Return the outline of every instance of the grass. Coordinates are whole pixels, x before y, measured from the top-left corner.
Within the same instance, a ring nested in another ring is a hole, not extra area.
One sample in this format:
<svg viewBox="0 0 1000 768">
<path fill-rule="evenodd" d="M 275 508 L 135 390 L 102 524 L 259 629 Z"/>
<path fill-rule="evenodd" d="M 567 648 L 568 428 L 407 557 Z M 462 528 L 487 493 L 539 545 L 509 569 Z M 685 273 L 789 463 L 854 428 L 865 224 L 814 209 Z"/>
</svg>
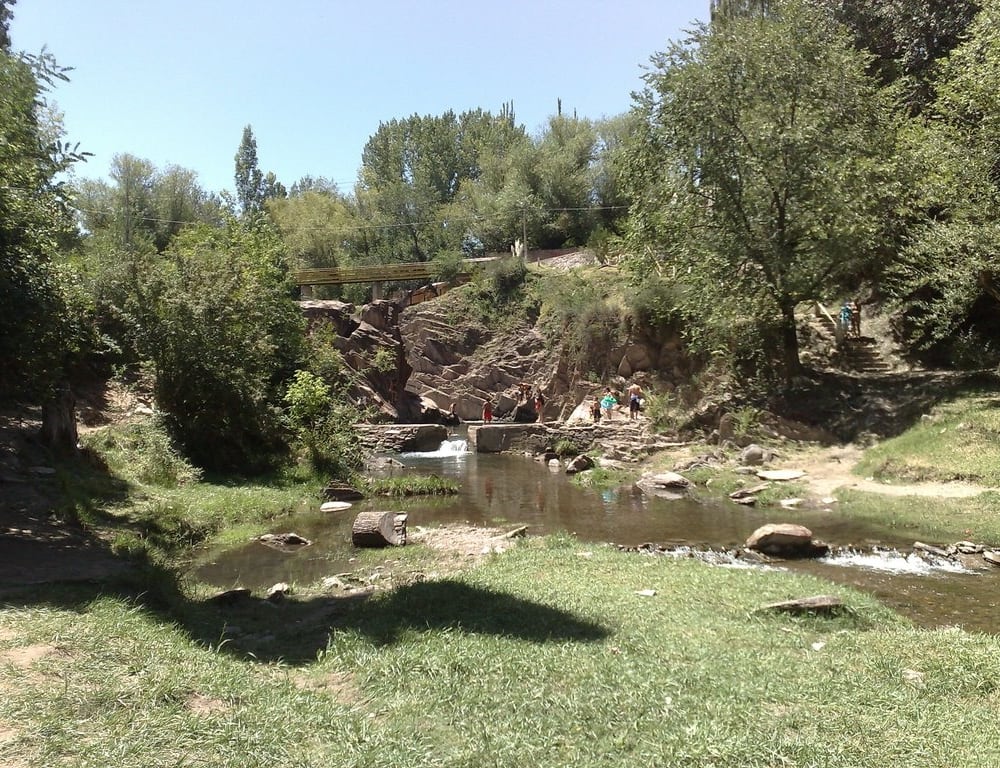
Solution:
<svg viewBox="0 0 1000 768">
<path fill-rule="evenodd" d="M 479 568 L 441 580 L 418 582 L 361 602 L 315 597 L 258 608 L 272 635 L 299 636 L 294 662 L 270 655 L 263 639 L 257 659 L 233 650 L 245 630 L 225 630 L 227 610 L 197 605 L 183 623 L 166 619 L 139 601 L 86 588 L 62 588 L 8 600 L 0 617 L 0 757 L 5 765 L 228 766 L 578 766 L 665 765 L 766 767 L 907 765 L 913 768 L 981 766 L 1000 743 L 997 709 L 1000 656 L 997 639 L 954 631 L 916 631 L 870 599 L 838 588 L 851 609 L 839 618 L 777 616 L 756 611 L 768 601 L 832 590 L 823 582 L 773 571 L 736 572 L 691 561 L 629 555 L 607 548 L 585 548 L 566 537 L 525 543 Z"/>
<path fill-rule="evenodd" d="M 970 540 L 1000 547 L 1000 493 L 986 492 L 970 498 L 951 498 L 904 496 L 900 497 L 846 490 L 837 493 L 841 511 L 855 518 L 896 533 L 905 532 L 928 543 L 952 543 L 962 540 Z"/>
<path fill-rule="evenodd" d="M 370 478 L 365 481 L 366 489 L 369 495 L 399 497 L 418 495 L 452 495 L 458 493 L 459 485 L 456 481 L 434 475 L 407 475 L 403 476 L 380 478 Z"/>
<path fill-rule="evenodd" d="M 129 445 L 157 445 L 158 462 L 171 467 L 160 487 L 126 474 L 79 473 L 70 483 L 81 517 L 118 532 L 124 546 L 160 556 L 129 585 L 48 585 L 0 591 L 0 765 L 231 766 L 594 766 L 644 765 L 761 768 L 782 766 L 952 768 L 987 766 L 1000 749 L 1000 639 L 954 629 L 918 630 L 872 598 L 812 577 L 774 570 L 730 570 L 693 560 L 630 554 L 561 536 L 528 540 L 472 569 L 468 558 L 418 545 L 358 554 L 352 585 L 391 585 L 367 598 L 323 583 L 296 586 L 282 603 L 253 597 L 228 607 L 212 602 L 208 588 L 179 579 L 176 570 L 194 545 L 242 540 L 273 518 L 319 502 L 316 478 L 288 476 L 248 485 L 193 478 L 154 437 L 133 442 L 109 441 L 127 467 Z M 928 539 L 1000 541 L 1000 496 L 992 492 L 961 500 L 884 497 L 848 491 L 840 493 L 843 512 Z M 993 425 L 989 399 L 944 404 L 914 431 L 935 425 L 948 444 L 906 436 L 879 446 L 885 466 L 959 466 L 966 441 L 950 436 L 977 434 L 976 472 L 987 470 L 998 454 L 984 436 Z M 843 597 L 848 609 L 836 617 L 778 615 L 759 610 L 767 602 L 831 592 Z M 736 473 L 694 470 L 699 495 L 726 494 L 750 481 Z M 804 492 L 794 484 L 780 484 L 768 503 Z"/>
<path fill-rule="evenodd" d="M 945 402 L 900 436 L 887 440 L 868 450 L 856 469 L 858 474 L 878 479 L 910 482 L 966 480 L 1000 488 L 1000 464 L 997 460 L 1000 440 L 1000 398 L 995 394 L 980 393 L 975 396 L 958 398 Z"/>
</svg>

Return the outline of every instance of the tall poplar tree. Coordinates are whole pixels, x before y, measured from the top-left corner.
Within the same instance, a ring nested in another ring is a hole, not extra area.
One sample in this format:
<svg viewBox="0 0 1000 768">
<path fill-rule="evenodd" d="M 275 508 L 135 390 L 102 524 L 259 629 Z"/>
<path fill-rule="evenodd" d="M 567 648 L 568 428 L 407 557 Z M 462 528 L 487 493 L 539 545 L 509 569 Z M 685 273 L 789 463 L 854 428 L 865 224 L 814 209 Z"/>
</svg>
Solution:
<svg viewBox="0 0 1000 768">
<path fill-rule="evenodd" d="M 262 213 L 265 196 L 265 185 L 264 176 L 259 167 L 257 152 L 257 145 L 251 125 L 244 126 L 241 142 L 235 157 L 235 184 L 237 200 L 244 217 L 252 217 Z"/>
</svg>

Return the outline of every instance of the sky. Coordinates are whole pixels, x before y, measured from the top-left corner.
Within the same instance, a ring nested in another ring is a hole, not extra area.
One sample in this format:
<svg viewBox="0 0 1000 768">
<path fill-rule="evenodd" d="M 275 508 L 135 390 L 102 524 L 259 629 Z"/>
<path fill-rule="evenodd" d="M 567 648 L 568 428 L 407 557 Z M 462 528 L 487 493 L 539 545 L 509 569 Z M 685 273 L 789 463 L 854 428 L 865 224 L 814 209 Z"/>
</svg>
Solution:
<svg viewBox="0 0 1000 768">
<path fill-rule="evenodd" d="M 160 170 L 174 164 L 196 172 L 201 186 L 210 193 L 233 189 L 234 159 L 246 124 L 253 128 L 261 171 L 273 171 L 286 188 L 305 175 L 332 179 L 345 193 L 353 189 L 365 144 L 383 121 L 481 108 L 497 114 L 505 103 L 513 102 L 516 121 L 537 136 L 561 100 L 563 113 L 596 120 L 626 112 L 651 56 L 708 16 L 709 0 L 339 0 L 145 0 L 16 0 L 10 30 L 13 50 L 35 53 L 46 47 L 62 66 L 72 67 L 69 83 L 60 83 L 52 95 L 63 115 L 67 139 L 94 156 L 75 170 L 79 176 L 105 178 L 114 154 L 127 153 L 152 162 Z"/>
</svg>

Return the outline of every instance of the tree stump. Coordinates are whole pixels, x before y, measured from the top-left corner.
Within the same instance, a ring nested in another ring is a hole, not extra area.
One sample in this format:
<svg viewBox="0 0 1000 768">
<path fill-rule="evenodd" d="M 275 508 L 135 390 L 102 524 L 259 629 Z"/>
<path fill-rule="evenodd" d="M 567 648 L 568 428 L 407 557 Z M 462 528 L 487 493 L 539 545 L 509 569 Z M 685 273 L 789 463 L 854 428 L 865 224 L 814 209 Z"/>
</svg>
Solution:
<svg viewBox="0 0 1000 768">
<path fill-rule="evenodd" d="M 43 403 L 41 436 L 43 443 L 59 453 L 70 454 L 76 451 L 78 436 L 75 411 L 75 398 L 68 384 L 61 384 L 54 394 Z"/>
<path fill-rule="evenodd" d="M 352 544 L 356 547 L 378 548 L 388 546 L 401 546 L 406 544 L 406 514 L 386 511 L 366 511 L 358 514 L 353 524 L 352 531 Z"/>
</svg>

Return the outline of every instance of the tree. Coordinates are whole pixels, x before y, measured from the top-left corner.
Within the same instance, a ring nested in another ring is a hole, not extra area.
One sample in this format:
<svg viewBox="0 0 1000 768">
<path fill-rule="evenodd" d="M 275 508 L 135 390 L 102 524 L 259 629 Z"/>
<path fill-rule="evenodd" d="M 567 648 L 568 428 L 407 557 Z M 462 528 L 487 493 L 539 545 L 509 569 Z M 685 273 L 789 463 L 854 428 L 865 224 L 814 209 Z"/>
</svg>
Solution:
<svg viewBox="0 0 1000 768">
<path fill-rule="evenodd" d="M 820 0 L 855 34 L 855 46 L 872 54 L 869 70 L 883 85 L 896 84 L 899 88 L 902 101 L 912 114 L 918 114 L 934 99 L 933 84 L 937 64 L 965 38 L 967 28 L 983 3 L 976 0 L 886 0 L 876 3 L 865 0 Z"/>
<path fill-rule="evenodd" d="M 1000 269 L 995 258 L 1000 246 L 1000 63 L 1000 1 L 988 0 L 968 30 L 968 40 L 950 54 L 935 85 L 938 96 L 912 130 L 913 164 L 919 174 L 920 203 L 926 217 L 913 231 L 905 260 L 896 273 L 899 279 L 896 290 L 908 307 L 909 328 L 918 346 L 943 349 L 954 363 L 954 341 L 964 338 L 972 339 L 970 364 L 983 366 L 988 345 L 982 336 L 995 338 L 1000 329 L 996 315 L 1000 309 Z"/>
<path fill-rule="evenodd" d="M 243 216 L 249 218 L 258 215 L 262 212 L 265 198 L 265 187 L 264 176 L 259 167 L 257 152 L 257 145 L 251 126 L 247 125 L 243 130 L 241 141 L 235 159 L 235 187 L 237 200 Z"/>
<path fill-rule="evenodd" d="M 165 259 L 154 261 L 140 277 L 144 303 L 136 313 L 139 352 L 154 364 L 156 401 L 188 457 L 204 468 L 250 471 L 265 468 L 282 448 L 284 436 L 278 416 L 282 383 L 292 376 L 299 359 L 304 335 L 300 310 L 291 300 L 280 240 L 265 224 L 232 221 L 222 230 L 201 225 L 185 229 L 172 243 Z"/>
<path fill-rule="evenodd" d="M 11 40 L 9 34 L 9 28 L 10 22 L 13 16 L 12 6 L 16 5 L 16 0 L 0 0 L 0 52 L 9 54 L 11 50 Z"/>
<path fill-rule="evenodd" d="M 688 287 L 687 300 L 691 313 L 724 329 L 753 318 L 775 329 L 785 372 L 790 377 L 800 368 L 794 311 L 799 302 L 815 299 L 850 282 L 869 261 L 882 236 L 882 219 L 892 201 L 889 179 L 893 151 L 891 123 L 865 70 L 865 58 L 854 50 L 846 30 L 808 0 L 772 1 L 767 14 L 760 17 L 741 15 L 695 29 L 689 45 L 674 44 L 667 52 L 655 55 L 636 107 L 645 125 L 631 153 L 627 173 L 634 204 L 630 218 L 631 237 L 637 251 L 647 255 L 638 268 L 668 272 Z"/>
<path fill-rule="evenodd" d="M 84 339 L 86 330 L 80 312 L 75 309 L 74 292 L 54 263 L 60 246 L 73 238 L 72 218 L 67 205 L 66 188 L 56 177 L 85 156 L 62 141 L 59 124 L 45 124 L 48 113 L 45 93 L 55 80 L 67 80 L 66 71 L 48 54 L 16 57 L 0 50 L 0 198 L 0 361 L 0 397 L 21 396 L 44 398 L 52 393 Z"/>
</svg>

